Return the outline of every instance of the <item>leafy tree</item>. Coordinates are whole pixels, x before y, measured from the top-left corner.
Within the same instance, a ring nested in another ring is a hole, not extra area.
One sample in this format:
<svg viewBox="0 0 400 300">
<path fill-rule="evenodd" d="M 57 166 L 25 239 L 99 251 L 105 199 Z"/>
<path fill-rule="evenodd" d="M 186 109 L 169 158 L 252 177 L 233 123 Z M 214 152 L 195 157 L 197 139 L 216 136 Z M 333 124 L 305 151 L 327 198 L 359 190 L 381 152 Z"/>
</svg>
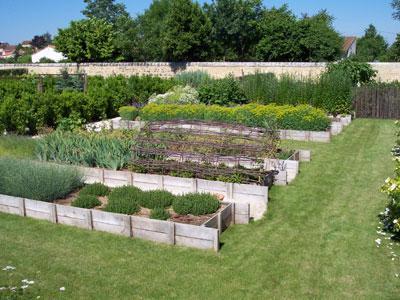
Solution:
<svg viewBox="0 0 400 300">
<path fill-rule="evenodd" d="M 255 47 L 259 39 L 259 28 L 257 25 L 262 17 L 264 8 L 261 0 L 214 0 L 210 5 L 206 4 L 204 8 L 212 23 L 212 30 L 213 50 L 217 59 L 232 61 L 243 61 L 253 59 L 255 54 Z"/>
<path fill-rule="evenodd" d="M 137 21 L 128 16 L 126 17 L 120 17 L 116 22 L 114 26 L 114 33 L 115 37 L 114 40 L 115 52 L 114 59 L 117 61 L 137 61 L 142 49 L 139 49 L 138 38 Z"/>
<path fill-rule="evenodd" d="M 138 49 L 139 49 L 137 59 L 141 61 L 160 61 L 164 60 L 163 47 L 167 17 L 168 16 L 172 1 L 168 0 L 154 0 L 148 9 L 143 14 L 138 16 L 136 20 L 137 24 L 136 31 L 137 35 L 136 38 Z"/>
<path fill-rule="evenodd" d="M 209 54 L 208 50 L 210 41 L 209 38 L 211 30 L 211 22 L 201 9 L 198 3 L 194 3 L 190 0 L 172 0 L 171 6 L 165 24 L 165 33 L 163 47 L 164 59 L 170 61 L 202 61 L 209 58 Z"/>
<path fill-rule="evenodd" d="M 55 37 L 54 42 L 57 50 L 63 53 L 71 60 L 79 63 L 82 62 L 89 62 L 106 61 L 112 58 L 115 49 L 114 42 L 114 35 L 113 26 L 109 24 L 104 20 L 93 18 L 79 21 L 72 21 L 67 29 L 59 29 L 58 35 Z"/>
<path fill-rule="evenodd" d="M 393 18 L 399 20 L 400 20 L 400 0 L 393 0 L 391 6 L 392 4 L 392 6 L 395 11 L 393 14 Z"/>
<path fill-rule="evenodd" d="M 371 24 L 365 31 L 364 36 L 360 38 L 357 42 L 357 50 L 356 59 L 360 61 L 366 61 L 372 62 L 380 59 L 384 55 L 387 50 L 388 46 L 384 38 L 379 34 L 377 32 L 376 28 Z"/>
<path fill-rule="evenodd" d="M 389 49 L 387 55 L 387 60 L 389 61 L 400 62 L 400 34 L 398 34 L 395 41 L 391 47 Z"/>
<path fill-rule="evenodd" d="M 296 60 L 300 55 L 299 40 L 299 35 L 296 17 L 295 18 L 294 14 L 289 10 L 287 4 L 279 8 L 274 8 L 265 11 L 259 26 L 262 33 L 262 36 L 256 47 L 256 56 L 258 60 L 265 61 L 291 61 Z"/>
<path fill-rule="evenodd" d="M 46 47 L 51 44 L 52 40 L 51 35 L 48 33 L 46 33 L 42 35 L 35 35 L 32 40 L 31 43 L 33 47 L 40 49 L 42 49 Z"/>
<path fill-rule="evenodd" d="M 301 49 L 301 56 L 298 60 L 305 61 L 333 61 L 340 58 L 343 40 L 333 27 L 333 17 L 328 14 L 327 11 L 323 10 L 313 16 L 303 16 L 298 25 L 300 32 L 299 44 Z"/>
<path fill-rule="evenodd" d="M 120 3 L 115 3 L 115 0 L 84 0 L 87 6 L 82 12 L 86 17 L 91 18 L 103 19 L 104 20 L 111 24 L 115 24 L 120 17 L 128 17 L 129 15 L 126 10 L 125 5 Z"/>
</svg>

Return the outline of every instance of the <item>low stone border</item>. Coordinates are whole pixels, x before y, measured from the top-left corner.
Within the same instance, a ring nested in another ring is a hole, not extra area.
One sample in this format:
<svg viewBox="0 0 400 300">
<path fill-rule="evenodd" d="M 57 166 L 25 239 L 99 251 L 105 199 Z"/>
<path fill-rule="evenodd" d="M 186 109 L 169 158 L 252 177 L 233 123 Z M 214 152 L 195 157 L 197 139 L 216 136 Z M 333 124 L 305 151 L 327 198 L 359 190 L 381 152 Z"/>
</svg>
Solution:
<svg viewBox="0 0 400 300">
<path fill-rule="evenodd" d="M 202 249 L 212 249 L 218 252 L 220 245 L 219 240 L 219 236 L 230 224 L 240 224 L 245 223 L 245 215 L 249 221 L 249 206 L 241 204 L 223 203 L 227 206 L 222 209 L 211 219 L 201 226 L 149 219 L 141 217 L 113 213 L 92 209 L 86 209 L 69 206 L 4 195 L 0 195 L 0 212 L 23 216 L 86 229 L 106 232 L 120 235 L 174 245 L 178 245 Z M 213 223 L 217 220 L 216 224 Z"/>
<path fill-rule="evenodd" d="M 162 175 L 135 173 L 128 171 L 116 171 L 98 168 L 77 167 L 83 172 L 85 183 L 89 184 L 99 182 L 111 187 L 116 187 L 128 185 L 135 186 L 143 190 L 166 190 L 174 194 L 178 195 L 190 193 L 207 193 L 224 195 L 224 201 L 228 202 L 232 202 L 238 205 L 250 205 L 250 217 L 256 220 L 261 219 L 267 210 L 268 202 L 268 187 L 255 185 L 230 183 L 192 178 L 185 178 Z"/>
</svg>

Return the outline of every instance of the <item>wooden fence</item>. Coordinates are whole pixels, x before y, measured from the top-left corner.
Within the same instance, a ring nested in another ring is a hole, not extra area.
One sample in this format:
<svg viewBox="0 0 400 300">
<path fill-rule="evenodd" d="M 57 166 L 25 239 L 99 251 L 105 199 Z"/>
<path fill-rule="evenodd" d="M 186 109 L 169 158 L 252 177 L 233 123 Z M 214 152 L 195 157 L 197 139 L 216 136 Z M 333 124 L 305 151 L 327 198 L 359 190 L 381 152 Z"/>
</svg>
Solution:
<svg viewBox="0 0 400 300">
<path fill-rule="evenodd" d="M 360 87 L 355 90 L 354 97 L 354 102 L 353 102 L 356 114 L 356 117 L 363 118 L 397 119 L 400 119 L 400 87 L 370 87 L 366 86 L 364 87 Z"/>
</svg>

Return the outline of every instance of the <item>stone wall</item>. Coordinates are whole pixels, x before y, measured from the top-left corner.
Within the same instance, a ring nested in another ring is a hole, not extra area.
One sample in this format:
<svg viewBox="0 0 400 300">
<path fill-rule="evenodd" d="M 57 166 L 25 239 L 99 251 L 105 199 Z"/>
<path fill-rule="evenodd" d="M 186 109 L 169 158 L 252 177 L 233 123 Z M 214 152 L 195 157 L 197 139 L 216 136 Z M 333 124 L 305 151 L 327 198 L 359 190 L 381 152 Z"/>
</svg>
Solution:
<svg viewBox="0 0 400 300">
<path fill-rule="evenodd" d="M 271 72 L 277 75 L 290 74 L 298 77 L 307 76 L 315 77 L 325 70 L 327 64 L 323 63 L 280 63 L 258 62 L 193 62 L 191 63 L 86 63 L 78 65 L 73 63 L 67 64 L 0 64 L 0 69 L 21 68 L 27 68 L 30 73 L 43 74 L 59 74 L 61 68 L 67 68 L 70 73 L 75 73 L 79 70 L 90 75 L 99 75 L 103 76 L 120 75 L 130 76 L 131 75 L 150 75 L 163 77 L 167 78 L 184 71 L 192 71 L 201 70 L 206 71 L 215 78 L 220 78 L 232 74 L 237 77 L 258 71 L 263 72 Z M 400 63 L 371 63 L 372 67 L 378 71 L 378 79 L 382 81 L 387 81 L 400 80 Z"/>
</svg>

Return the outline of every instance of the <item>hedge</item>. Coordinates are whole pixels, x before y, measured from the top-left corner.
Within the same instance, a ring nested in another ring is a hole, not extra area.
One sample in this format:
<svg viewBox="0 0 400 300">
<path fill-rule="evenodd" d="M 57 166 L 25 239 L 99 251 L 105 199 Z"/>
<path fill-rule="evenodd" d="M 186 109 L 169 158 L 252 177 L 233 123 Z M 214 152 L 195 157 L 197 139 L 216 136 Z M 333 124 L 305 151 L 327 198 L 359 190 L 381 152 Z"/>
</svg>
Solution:
<svg viewBox="0 0 400 300">
<path fill-rule="evenodd" d="M 250 104 L 233 107 L 226 107 L 214 105 L 208 106 L 203 104 L 181 105 L 169 105 L 149 104 L 143 108 L 140 115 L 142 120 L 151 121 L 184 120 L 193 120 L 216 121 L 238 124 L 254 127 L 265 127 L 274 124 L 280 129 L 306 130 L 317 131 L 325 131 L 330 125 L 330 120 L 322 110 L 314 108 L 308 105 L 301 105 L 297 106 L 285 105 L 280 106 L 273 104 L 268 105 Z"/>
</svg>

